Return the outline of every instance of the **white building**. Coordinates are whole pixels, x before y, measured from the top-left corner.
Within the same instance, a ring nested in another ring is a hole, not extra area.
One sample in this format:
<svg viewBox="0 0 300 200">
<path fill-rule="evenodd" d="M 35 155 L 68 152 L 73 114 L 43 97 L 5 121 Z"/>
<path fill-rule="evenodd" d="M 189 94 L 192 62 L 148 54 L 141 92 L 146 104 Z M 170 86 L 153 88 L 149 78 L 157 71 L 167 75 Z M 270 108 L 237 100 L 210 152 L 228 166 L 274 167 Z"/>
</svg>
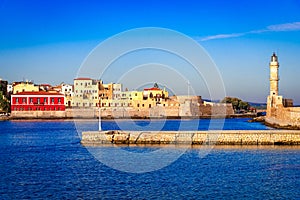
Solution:
<svg viewBox="0 0 300 200">
<path fill-rule="evenodd" d="M 98 89 L 99 91 L 99 86 L 101 82 L 100 80 L 96 80 L 89 78 L 78 78 L 74 79 L 74 87 L 73 102 L 73 106 L 78 107 L 97 107 L 99 103 L 99 96 Z"/>
<path fill-rule="evenodd" d="M 113 92 L 112 90 L 113 95 L 112 98 L 115 99 L 121 99 L 122 89 L 122 84 L 115 84 L 114 82 L 113 87 Z"/>
<path fill-rule="evenodd" d="M 13 85 L 12 84 L 8 84 L 7 87 L 7 93 L 12 93 L 13 91 Z"/>
<path fill-rule="evenodd" d="M 65 106 L 68 107 L 74 106 L 73 99 L 74 94 L 73 87 L 74 89 L 73 85 L 69 84 L 67 84 L 63 83 L 62 85 L 61 83 L 61 93 L 64 94 L 65 98 Z"/>
</svg>

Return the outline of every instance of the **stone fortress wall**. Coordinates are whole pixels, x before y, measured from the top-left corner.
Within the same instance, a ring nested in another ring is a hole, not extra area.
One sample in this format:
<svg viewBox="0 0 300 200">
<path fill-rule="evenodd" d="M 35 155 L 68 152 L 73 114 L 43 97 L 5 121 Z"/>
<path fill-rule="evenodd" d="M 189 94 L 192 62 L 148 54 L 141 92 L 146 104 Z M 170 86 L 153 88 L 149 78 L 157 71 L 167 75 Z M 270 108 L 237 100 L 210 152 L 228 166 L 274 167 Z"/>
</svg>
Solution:
<svg viewBox="0 0 300 200">
<path fill-rule="evenodd" d="M 266 119 L 265 118 L 266 123 L 273 125 L 277 125 L 281 127 L 290 127 L 288 126 L 295 127 L 300 127 L 300 107 L 289 107 L 279 106 L 276 108 L 271 108 L 269 111 L 270 113 Z"/>
<path fill-rule="evenodd" d="M 201 106 L 190 103 L 185 103 L 178 106 L 163 107 L 159 105 L 151 108 L 140 108 L 124 107 L 102 108 L 100 112 L 101 117 L 106 118 L 163 118 L 168 117 L 172 118 L 185 117 L 211 117 L 209 116 L 221 117 L 230 116 L 234 114 L 234 112 L 231 104 L 199 105 Z M 11 116 L 12 119 L 25 118 L 41 119 L 54 118 L 95 118 L 99 117 L 99 108 L 93 107 L 95 108 L 79 108 L 67 109 L 64 111 L 14 111 Z"/>
</svg>

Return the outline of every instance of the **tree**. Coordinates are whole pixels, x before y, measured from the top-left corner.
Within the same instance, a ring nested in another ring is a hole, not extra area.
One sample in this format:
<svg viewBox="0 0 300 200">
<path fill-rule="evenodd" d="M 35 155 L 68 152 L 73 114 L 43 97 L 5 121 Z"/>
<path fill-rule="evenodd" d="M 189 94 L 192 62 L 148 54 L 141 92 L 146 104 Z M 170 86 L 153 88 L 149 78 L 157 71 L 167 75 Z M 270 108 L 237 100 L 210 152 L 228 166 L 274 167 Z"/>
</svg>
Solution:
<svg viewBox="0 0 300 200">
<path fill-rule="evenodd" d="M 0 110 L 7 113 L 8 112 L 10 112 L 10 104 L 8 100 L 2 95 L 2 92 L 0 92 Z"/>
<path fill-rule="evenodd" d="M 231 103 L 233 107 L 234 110 L 249 110 L 250 106 L 251 105 L 247 102 L 241 100 L 241 99 L 234 97 L 226 97 L 220 102 L 223 103 Z"/>
<path fill-rule="evenodd" d="M 250 106 L 248 102 L 240 101 L 238 107 L 241 109 L 245 110 L 249 110 Z"/>
</svg>

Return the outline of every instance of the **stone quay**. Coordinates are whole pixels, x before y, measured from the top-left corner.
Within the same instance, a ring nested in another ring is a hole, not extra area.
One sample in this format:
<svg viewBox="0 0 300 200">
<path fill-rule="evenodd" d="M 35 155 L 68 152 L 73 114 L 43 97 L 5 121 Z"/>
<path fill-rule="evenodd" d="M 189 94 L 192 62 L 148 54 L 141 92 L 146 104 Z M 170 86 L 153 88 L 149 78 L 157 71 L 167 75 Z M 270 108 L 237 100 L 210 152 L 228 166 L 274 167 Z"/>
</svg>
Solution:
<svg viewBox="0 0 300 200">
<path fill-rule="evenodd" d="M 103 144 L 177 144 L 200 145 L 300 145 L 300 130 L 221 130 L 199 131 L 131 131 L 111 130 L 109 131 L 92 131 L 82 132 L 82 136 L 81 143 L 85 146 L 95 146 Z"/>
</svg>

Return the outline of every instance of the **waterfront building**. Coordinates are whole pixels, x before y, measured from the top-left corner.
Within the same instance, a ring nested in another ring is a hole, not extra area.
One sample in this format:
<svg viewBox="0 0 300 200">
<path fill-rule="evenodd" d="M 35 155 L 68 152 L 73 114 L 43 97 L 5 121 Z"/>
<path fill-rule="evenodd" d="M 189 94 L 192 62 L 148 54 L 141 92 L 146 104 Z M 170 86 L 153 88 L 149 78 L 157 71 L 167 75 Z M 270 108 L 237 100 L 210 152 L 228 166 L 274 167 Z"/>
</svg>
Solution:
<svg viewBox="0 0 300 200">
<path fill-rule="evenodd" d="M 118 84 L 114 83 L 105 84 L 101 81 L 99 84 L 99 96 L 101 99 L 102 100 L 112 100 L 112 99 L 116 100 L 121 99 L 122 88 L 122 84 Z"/>
<path fill-rule="evenodd" d="M 22 92 L 38 92 L 40 89 L 39 85 L 35 85 L 33 82 L 29 81 L 22 81 L 20 82 L 15 82 L 11 85 L 13 85 L 13 94 L 16 94 Z"/>
<path fill-rule="evenodd" d="M 65 110 L 64 99 L 64 95 L 59 93 L 56 93 L 41 91 L 37 92 L 20 92 L 16 94 L 12 94 L 11 97 L 11 108 L 12 112 L 15 111 L 63 111 Z"/>
<path fill-rule="evenodd" d="M 49 91 L 54 89 L 52 89 L 53 87 L 49 84 L 40 84 L 39 87 L 39 91 Z"/>
<path fill-rule="evenodd" d="M 13 90 L 13 85 L 12 84 L 8 84 L 7 87 L 7 92 L 8 94 L 12 94 Z"/>
<path fill-rule="evenodd" d="M 37 92 L 20 92 L 16 94 L 11 94 L 11 114 L 12 118 L 56 118 L 65 117 L 64 95 L 56 92 L 51 92 L 39 91 Z"/>
<path fill-rule="evenodd" d="M 122 89 L 122 84 L 111 83 L 112 85 L 112 99 L 120 100 L 121 99 Z"/>
<path fill-rule="evenodd" d="M 70 84 L 68 84 L 62 83 L 61 86 L 61 93 L 64 94 L 65 98 L 65 106 L 69 108 L 73 106 L 74 103 L 73 102 L 74 91 L 73 93 L 74 86 Z"/>
<path fill-rule="evenodd" d="M 101 83 L 102 85 L 102 81 L 100 80 L 96 80 L 89 78 L 77 78 L 75 79 L 74 80 L 74 91 L 73 102 L 73 106 L 78 107 L 98 107 L 99 103 L 99 88 Z"/>
<path fill-rule="evenodd" d="M 134 108 L 151 108 L 159 104 L 166 105 L 167 103 L 168 97 L 169 99 L 168 93 L 165 89 L 163 90 L 157 87 L 153 87 L 151 88 L 146 88 L 142 91 L 132 91 L 131 94 L 131 103 Z"/>
<path fill-rule="evenodd" d="M 270 66 L 269 64 L 270 72 L 270 92 L 268 97 L 267 98 L 267 108 L 266 123 L 278 126 L 282 126 L 285 127 L 289 126 L 296 127 L 300 127 L 300 107 L 293 107 L 293 100 L 291 99 L 286 99 L 282 97 L 284 96 L 279 95 L 279 65 L 278 58 L 274 52 L 271 57 Z"/>
</svg>

